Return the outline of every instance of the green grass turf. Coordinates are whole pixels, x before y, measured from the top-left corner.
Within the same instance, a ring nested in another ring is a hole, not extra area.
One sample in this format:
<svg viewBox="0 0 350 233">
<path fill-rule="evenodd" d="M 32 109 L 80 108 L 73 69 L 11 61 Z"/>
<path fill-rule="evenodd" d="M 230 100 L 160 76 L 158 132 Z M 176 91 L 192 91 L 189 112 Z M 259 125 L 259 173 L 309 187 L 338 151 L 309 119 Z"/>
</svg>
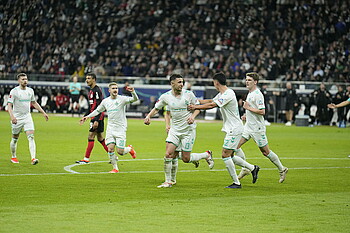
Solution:
<svg viewBox="0 0 350 233">
<path fill-rule="evenodd" d="M 83 157 L 87 142 L 88 122 L 79 127 L 77 118 L 50 115 L 50 119 L 47 123 L 40 114 L 33 114 L 36 128 L 35 138 L 37 146 L 37 152 L 40 163 L 35 166 L 30 165 L 27 137 L 22 133 L 18 145 L 18 158 L 21 164 L 11 164 L 9 146 L 11 135 L 8 113 L 0 112 L 0 232 L 282 232 L 349 232 L 350 226 L 350 161 L 347 157 L 350 153 L 350 129 L 341 129 L 334 127 L 285 127 L 279 124 L 274 124 L 267 129 L 270 148 L 278 154 L 285 166 L 290 168 L 285 183 L 279 185 L 277 168 L 261 155 L 254 142 L 250 140 L 243 148 L 250 163 L 257 164 L 262 168 L 256 184 L 251 184 L 251 176 L 242 180 L 242 190 L 225 189 L 224 187 L 232 182 L 221 160 L 221 150 L 224 134 L 220 131 L 222 122 L 206 123 L 197 123 L 197 138 L 193 152 L 202 152 L 209 149 L 213 151 L 216 164 L 213 171 L 209 171 L 206 162 L 201 162 L 199 169 L 194 169 L 193 165 L 179 162 L 178 184 L 171 189 L 159 189 L 155 188 L 164 180 L 162 159 L 165 151 L 165 131 L 164 122 L 154 120 L 150 126 L 145 126 L 142 120 L 129 119 L 128 143 L 133 144 L 139 155 L 135 161 L 128 154 L 120 158 L 119 166 L 121 174 L 107 174 L 111 167 L 107 162 L 107 155 L 97 142 L 90 159 L 96 163 L 75 166 L 70 169 L 81 174 L 72 174 L 63 169 Z"/>
</svg>

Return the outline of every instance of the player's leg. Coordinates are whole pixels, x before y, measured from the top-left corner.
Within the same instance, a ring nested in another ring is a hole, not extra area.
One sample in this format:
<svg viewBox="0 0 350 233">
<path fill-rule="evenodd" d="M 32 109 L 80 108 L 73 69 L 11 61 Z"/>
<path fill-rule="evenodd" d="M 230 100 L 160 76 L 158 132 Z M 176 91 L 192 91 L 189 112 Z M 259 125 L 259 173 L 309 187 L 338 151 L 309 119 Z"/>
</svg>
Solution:
<svg viewBox="0 0 350 233">
<path fill-rule="evenodd" d="M 105 138 L 103 137 L 104 127 L 104 120 L 100 120 L 99 122 L 98 120 L 99 124 L 96 130 L 97 132 L 97 138 L 101 145 L 102 145 L 106 152 L 108 152 L 108 149 L 106 145 Z"/>
<path fill-rule="evenodd" d="M 34 138 L 34 130 L 28 130 L 30 131 L 26 131 L 27 139 L 28 139 L 29 149 L 31 157 L 31 161 L 32 165 L 34 165 L 38 164 L 39 160 L 36 157 L 36 144 Z"/>
<path fill-rule="evenodd" d="M 280 176 L 279 183 L 281 183 L 285 180 L 287 172 L 288 172 L 288 168 L 283 166 L 277 154 L 276 154 L 271 150 L 269 149 L 268 145 L 266 145 L 264 146 L 259 148 L 263 155 L 265 156 L 278 168 Z"/>
<path fill-rule="evenodd" d="M 82 160 L 76 161 L 76 163 L 84 164 L 89 163 L 90 159 L 91 153 L 94 147 L 94 139 L 97 133 L 96 131 L 91 131 L 91 127 L 88 136 L 88 142 L 84 157 Z"/>
<path fill-rule="evenodd" d="M 18 161 L 16 153 L 17 149 L 17 144 L 19 136 L 19 134 L 12 134 L 12 138 L 10 144 L 11 158 L 11 162 L 14 163 L 19 163 L 19 161 Z"/>
<path fill-rule="evenodd" d="M 179 149 L 176 149 L 175 153 L 174 151 L 175 158 L 172 159 L 171 177 L 171 184 L 174 185 L 176 184 L 176 177 L 178 169 L 178 163 L 179 153 L 181 152 L 177 151 Z"/>
<path fill-rule="evenodd" d="M 245 132 L 244 132 L 241 137 L 237 146 L 235 150 L 237 156 L 243 159 L 244 160 L 246 160 L 245 154 L 241 148 L 241 146 L 245 144 L 250 138 L 250 137 L 249 133 Z M 242 168 L 238 176 L 239 179 L 241 179 L 245 176 L 250 174 L 250 170 L 246 168 L 242 167 Z"/>
<path fill-rule="evenodd" d="M 117 153 L 122 156 L 129 153 L 131 156 L 131 157 L 135 159 L 136 157 L 136 152 L 133 147 L 132 145 L 125 146 L 126 144 L 126 132 L 120 133 L 120 132 L 116 135 L 116 139 Z"/>
<path fill-rule="evenodd" d="M 196 132 L 195 130 L 191 130 L 186 133 L 187 134 L 182 135 L 181 143 L 182 147 L 182 158 L 183 162 L 188 163 L 190 162 L 196 164 L 199 160 L 204 159 L 206 160 L 211 170 L 214 166 L 214 162 L 212 156 L 212 152 L 209 150 L 202 153 L 191 153 L 196 137 Z"/>
<path fill-rule="evenodd" d="M 113 169 L 108 173 L 118 173 L 119 171 L 118 164 L 117 166 L 118 157 L 115 153 L 115 144 L 116 146 L 115 142 L 111 142 L 109 143 L 108 144 L 108 154 L 110 161 L 111 165 L 112 163 Z"/>
<path fill-rule="evenodd" d="M 233 181 L 234 182 L 230 185 L 225 188 L 241 188 L 241 185 L 236 173 L 235 165 L 233 161 L 231 156 L 233 155 L 233 150 L 230 150 L 223 148 L 222 152 L 222 156 L 223 162 L 224 162 L 228 172 L 231 177 Z"/>
<path fill-rule="evenodd" d="M 166 146 L 166 153 L 164 159 L 164 168 L 165 178 L 165 182 L 158 186 L 156 187 L 161 188 L 167 188 L 172 187 L 171 180 L 171 176 L 172 164 L 173 160 L 175 157 L 175 150 L 177 146 L 173 143 L 169 141 L 169 134 L 167 139 Z"/>
<path fill-rule="evenodd" d="M 31 164 L 34 165 L 38 164 L 39 160 L 36 157 L 36 144 L 34 138 L 34 124 L 32 119 L 31 117 L 27 119 L 26 118 L 23 128 L 26 133 L 28 141 L 29 149 L 31 157 Z"/>
</svg>

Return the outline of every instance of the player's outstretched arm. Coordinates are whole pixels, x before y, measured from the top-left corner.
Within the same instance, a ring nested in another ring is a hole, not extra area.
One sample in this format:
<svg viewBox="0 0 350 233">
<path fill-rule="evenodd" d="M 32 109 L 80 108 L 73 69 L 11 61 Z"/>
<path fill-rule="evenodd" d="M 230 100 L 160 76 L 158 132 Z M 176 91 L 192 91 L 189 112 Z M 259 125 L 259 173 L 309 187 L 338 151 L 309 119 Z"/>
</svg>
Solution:
<svg viewBox="0 0 350 233">
<path fill-rule="evenodd" d="M 144 120 L 144 124 L 148 125 L 152 122 L 150 122 L 150 118 L 154 116 L 159 110 L 155 108 L 153 108 L 150 112 L 145 118 Z"/>
</svg>

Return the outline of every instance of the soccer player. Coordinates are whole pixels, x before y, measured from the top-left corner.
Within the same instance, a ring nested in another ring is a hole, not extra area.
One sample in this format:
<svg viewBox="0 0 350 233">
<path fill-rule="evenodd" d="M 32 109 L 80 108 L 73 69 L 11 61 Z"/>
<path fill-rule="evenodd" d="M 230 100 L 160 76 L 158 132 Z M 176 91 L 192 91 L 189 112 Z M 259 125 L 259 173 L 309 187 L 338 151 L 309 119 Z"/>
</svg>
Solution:
<svg viewBox="0 0 350 233">
<path fill-rule="evenodd" d="M 243 124 L 239 115 L 238 104 L 235 93 L 234 91 L 226 86 L 226 77 L 222 72 L 214 74 L 213 81 L 214 86 L 219 93 L 212 99 L 200 100 L 201 105 L 189 105 L 187 110 L 200 110 L 211 109 L 219 106 L 223 121 L 222 131 L 226 133 L 222 151 L 222 158 L 233 181 L 233 183 L 225 188 L 242 188 L 235 169 L 235 164 L 248 169 L 253 174 L 253 183 L 255 183 L 258 177 L 259 166 L 251 164 L 245 161 L 245 155 L 241 148 L 237 150 L 238 144 L 242 136 L 243 130 Z M 238 156 L 233 156 L 235 151 Z"/>
<path fill-rule="evenodd" d="M 179 157 L 181 160 L 181 145 L 175 149 L 174 156 L 175 157 L 172 161 L 171 174 L 171 184 L 174 185 L 176 184 L 176 178 L 178 167 L 178 161 Z M 166 134 L 168 134 L 170 130 L 171 126 L 171 118 L 170 111 L 167 111 L 167 106 L 164 107 L 165 112 L 164 114 L 166 129 Z M 194 164 L 195 168 L 198 168 L 199 166 L 199 161 L 193 161 L 192 163 Z"/>
<path fill-rule="evenodd" d="M 82 125 L 88 118 L 97 116 L 98 115 L 105 111 L 108 113 L 108 121 L 106 133 L 106 141 L 108 148 L 108 153 L 113 169 L 109 173 L 118 173 L 119 171 L 117 164 L 118 158 L 115 154 L 115 147 L 117 147 L 117 153 L 120 155 L 124 155 L 128 153 L 134 158 L 136 158 L 136 153 L 132 146 L 125 147 L 126 141 L 127 122 L 126 117 L 125 110 L 125 106 L 138 100 L 139 99 L 133 87 L 128 86 L 127 90 L 133 95 L 130 97 L 118 95 L 118 84 L 113 82 L 109 84 L 109 90 L 110 96 L 104 99 L 98 107 L 92 112 L 88 115 L 84 117 L 79 121 Z"/>
<path fill-rule="evenodd" d="M 49 118 L 46 113 L 36 101 L 33 89 L 27 86 L 28 84 L 28 76 L 24 73 L 19 73 L 17 77 L 19 85 L 11 90 L 8 100 L 8 112 L 10 116 L 12 125 L 12 139 L 10 143 L 10 148 L 12 156 L 11 161 L 13 163 L 19 163 L 16 154 L 17 146 L 17 142 L 22 128 L 26 133 L 29 144 L 29 149 L 31 157 L 31 164 L 34 165 L 38 164 L 39 161 L 36 157 L 36 146 L 34 138 L 34 124 L 30 113 L 30 109 L 31 105 L 44 115 L 47 122 Z"/>
<path fill-rule="evenodd" d="M 82 160 L 76 161 L 76 163 L 85 164 L 89 163 L 92 150 L 94 147 L 95 139 L 96 135 L 98 140 L 101 144 L 107 153 L 108 149 L 105 143 L 105 140 L 103 136 L 104 126 L 104 113 L 102 112 L 91 119 L 90 123 L 90 127 L 88 137 L 88 143 L 85 154 L 84 158 Z M 86 76 L 86 82 L 90 89 L 88 96 L 90 107 L 90 113 L 94 111 L 99 105 L 103 99 L 103 95 L 101 89 L 97 86 L 96 81 L 96 75 L 93 73 L 88 73 Z"/>
<path fill-rule="evenodd" d="M 259 79 L 259 75 L 254 72 L 246 74 L 246 86 L 249 91 L 247 96 L 246 101 L 244 101 L 243 107 L 247 112 L 241 117 L 244 121 L 246 120 L 242 137 L 237 147 L 238 149 L 251 138 L 253 138 L 263 155 L 265 156 L 278 168 L 280 176 L 279 183 L 281 183 L 285 180 L 288 168 L 283 166 L 278 156 L 274 152 L 269 149 L 268 142 L 266 134 L 266 128 L 264 122 L 265 108 L 263 95 L 257 86 Z M 249 174 L 249 172 L 243 168 L 239 176 L 240 179 Z"/>
<path fill-rule="evenodd" d="M 186 163 L 199 161 L 201 159 L 206 159 L 210 169 L 214 168 L 214 162 L 212 158 L 212 152 L 209 150 L 202 153 L 191 153 L 196 137 L 196 130 L 195 117 L 199 114 L 199 110 L 196 110 L 192 113 L 187 110 L 187 105 L 196 103 L 196 98 L 192 91 L 183 90 L 184 80 L 180 74 L 172 74 L 170 77 L 171 90 L 161 95 L 155 106 L 145 118 L 143 122 L 147 125 L 151 124 L 150 118 L 156 114 L 160 109 L 167 105 L 171 115 L 171 126 L 166 141 L 166 153 L 164 161 L 165 182 L 158 186 L 158 188 L 167 188 L 172 187 L 171 178 L 172 161 L 176 158 L 175 151 L 177 147 L 181 148 L 182 160 Z"/>
</svg>

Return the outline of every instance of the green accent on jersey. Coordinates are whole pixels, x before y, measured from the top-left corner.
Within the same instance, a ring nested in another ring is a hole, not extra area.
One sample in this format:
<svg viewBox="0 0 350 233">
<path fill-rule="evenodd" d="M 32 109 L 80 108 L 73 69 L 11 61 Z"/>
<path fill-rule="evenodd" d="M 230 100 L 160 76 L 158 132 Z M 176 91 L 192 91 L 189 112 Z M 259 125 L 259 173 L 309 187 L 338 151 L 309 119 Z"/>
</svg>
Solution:
<svg viewBox="0 0 350 233">
<path fill-rule="evenodd" d="M 25 99 L 21 100 L 18 101 L 22 102 L 30 102 L 32 100 L 28 99 Z"/>
<path fill-rule="evenodd" d="M 115 112 L 121 110 L 119 109 L 113 109 L 111 110 L 106 111 L 108 112 Z"/>
</svg>

